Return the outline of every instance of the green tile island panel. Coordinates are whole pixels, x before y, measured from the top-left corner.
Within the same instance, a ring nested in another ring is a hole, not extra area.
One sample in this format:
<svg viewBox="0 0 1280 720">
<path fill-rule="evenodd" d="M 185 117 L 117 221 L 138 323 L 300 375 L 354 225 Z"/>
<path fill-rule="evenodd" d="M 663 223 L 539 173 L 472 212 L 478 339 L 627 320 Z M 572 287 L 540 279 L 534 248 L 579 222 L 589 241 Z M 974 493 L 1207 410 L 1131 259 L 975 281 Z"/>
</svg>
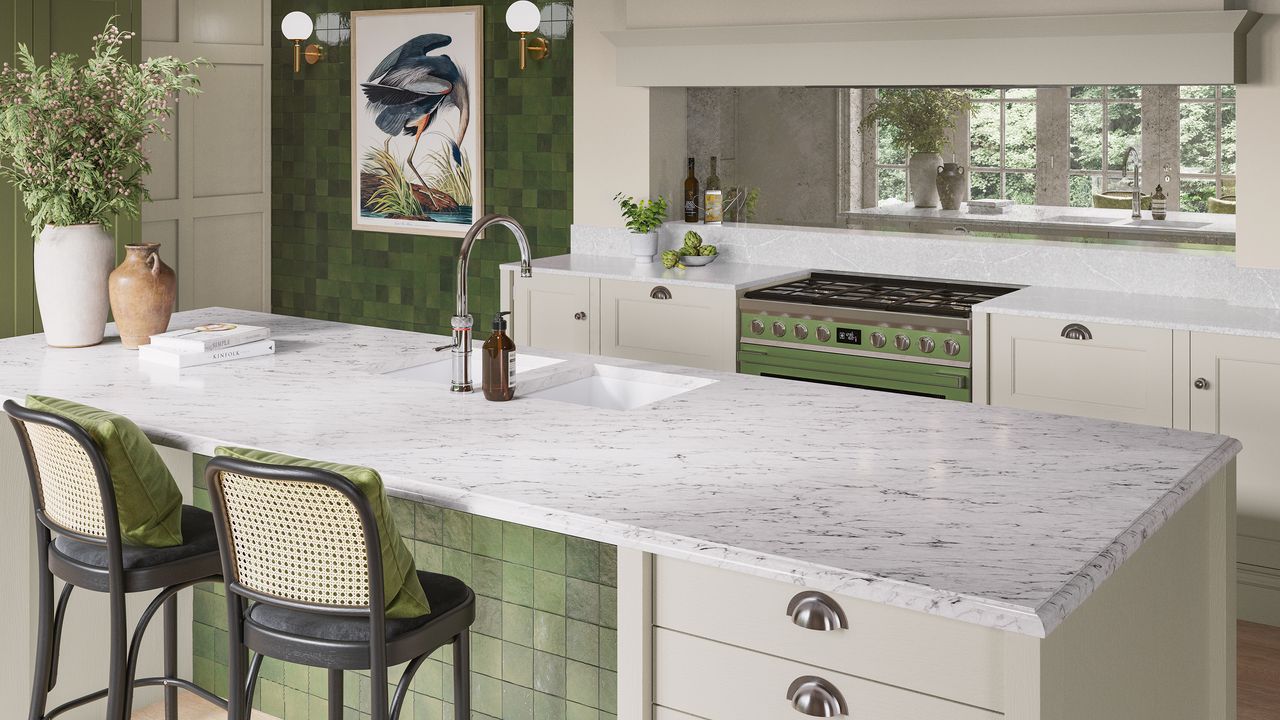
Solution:
<svg viewBox="0 0 1280 720">
<path fill-rule="evenodd" d="M 477 619 L 472 628 L 472 717 L 484 720 L 615 720 L 617 683 L 616 547 L 401 499 L 391 501 L 398 526 L 409 542 L 419 569 L 456 576 L 467 582 L 477 594 Z M 254 706 L 283 720 L 327 720 L 327 679 L 325 671 L 267 659 L 264 663 Z M 227 644 L 225 598 L 221 584 L 204 584 L 195 588 L 193 637 L 195 682 L 225 698 L 227 687 Z M 451 652 L 446 648 L 434 653 L 418 672 L 401 717 L 405 720 L 452 720 L 453 707 Z M 344 700 L 347 720 L 369 719 L 369 673 L 346 672 Z M 210 507 L 202 472 L 209 458 L 194 456 L 195 503 L 202 508 Z M 391 670 L 392 692 L 403 666 Z"/>
<path fill-rule="evenodd" d="M 294 75 L 289 45 L 274 32 L 272 108 L 272 308 L 276 313 L 447 334 L 453 309 L 458 238 L 360 232 L 351 230 L 350 45 L 325 46 L 325 59 Z M 551 56 L 520 71 L 517 37 L 505 27 L 505 12 L 511 0 L 414 1 L 394 0 L 292 0 L 273 3 L 273 28 L 288 11 L 301 10 L 316 18 L 332 12 L 345 20 L 351 11 L 431 6 L 484 5 L 484 197 L 486 211 L 512 215 L 527 227 L 535 257 L 568 253 L 572 200 L 572 37 L 552 41 Z M 475 247 L 470 268 L 471 311 L 482 328 L 499 304 L 499 263 L 519 259 L 515 243 L 507 231 L 501 228 Z"/>
</svg>

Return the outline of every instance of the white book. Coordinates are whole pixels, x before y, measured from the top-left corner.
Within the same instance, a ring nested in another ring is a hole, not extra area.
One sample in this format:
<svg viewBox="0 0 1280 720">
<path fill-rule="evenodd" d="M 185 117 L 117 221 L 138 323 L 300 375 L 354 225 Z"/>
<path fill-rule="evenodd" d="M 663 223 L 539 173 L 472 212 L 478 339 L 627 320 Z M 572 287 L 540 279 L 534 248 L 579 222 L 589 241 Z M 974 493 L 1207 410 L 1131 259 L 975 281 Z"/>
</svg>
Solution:
<svg viewBox="0 0 1280 720">
<path fill-rule="evenodd" d="M 219 323 L 171 331 L 150 337 L 152 346 L 167 348 L 182 352 L 205 352 L 266 339 L 271 335 L 270 329 L 265 327 Z"/>
<path fill-rule="evenodd" d="M 275 350 L 275 340 L 268 339 L 205 352 L 182 352 L 154 345 L 144 345 L 139 348 L 139 357 L 140 361 L 179 369 L 239 359 L 273 354 Z"/>
</svg>

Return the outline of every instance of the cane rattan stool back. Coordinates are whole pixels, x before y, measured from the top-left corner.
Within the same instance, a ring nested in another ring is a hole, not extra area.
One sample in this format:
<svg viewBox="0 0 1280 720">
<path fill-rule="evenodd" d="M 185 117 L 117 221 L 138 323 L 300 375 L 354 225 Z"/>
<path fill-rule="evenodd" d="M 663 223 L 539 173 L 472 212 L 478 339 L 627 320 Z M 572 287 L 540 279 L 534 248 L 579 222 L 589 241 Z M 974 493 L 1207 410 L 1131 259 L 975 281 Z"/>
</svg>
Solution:
<svg viewBox="0 0 1280 720">
<path fill-rule="evenodd" d="M 108 523 L 105 502 L 114 500 L 101 452 L 84 431 L 67 420 L 45 413 L 14 407 L 9 409 L 10 418 L 23 442 L 35 504 L 42 515 L 41 520 L 57 532 L 68 531 L 81 538 L 106 540 Z"/>
</svg>

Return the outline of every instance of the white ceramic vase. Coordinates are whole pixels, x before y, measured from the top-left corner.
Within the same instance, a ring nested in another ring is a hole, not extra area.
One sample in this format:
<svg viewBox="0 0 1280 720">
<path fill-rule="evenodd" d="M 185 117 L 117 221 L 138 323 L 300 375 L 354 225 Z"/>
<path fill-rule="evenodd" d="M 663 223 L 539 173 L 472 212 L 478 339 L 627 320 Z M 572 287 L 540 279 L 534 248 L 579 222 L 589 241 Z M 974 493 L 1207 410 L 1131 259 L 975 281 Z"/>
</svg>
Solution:
<svg viewBox="0 0 1280 720">
<path fill-rule="evenodd" d="M 652 263 L 657 253 L 658 241 L 658 235 L 657 231 L 643 234 L 639 233 L 632 233 L 630 241 L 631 248 L 631 252 L 635 259 L 636 263 L 641 264 Z"/>
<path fill-rule="evenodd" d="M 41 318 L 48 345 L 55 347 L 86 347 L 102 342 L 109 311 L 108 279 L 115 263 L 115 241 L 98 223 L 63 227 L 48 225 L 41 233 L 34 247 L 34 273 Z"/>
<path fill-rule="evenodd" d="M 936 183 L 936 178 L 939 166 L 942 165 L 942 156 L 937 153 L 913 153 L 909 159 L 908 170 L 908 178 L 915 207 L 920 208 L 933 208 L 939 206 L 939 195 Z"/>
</svg>

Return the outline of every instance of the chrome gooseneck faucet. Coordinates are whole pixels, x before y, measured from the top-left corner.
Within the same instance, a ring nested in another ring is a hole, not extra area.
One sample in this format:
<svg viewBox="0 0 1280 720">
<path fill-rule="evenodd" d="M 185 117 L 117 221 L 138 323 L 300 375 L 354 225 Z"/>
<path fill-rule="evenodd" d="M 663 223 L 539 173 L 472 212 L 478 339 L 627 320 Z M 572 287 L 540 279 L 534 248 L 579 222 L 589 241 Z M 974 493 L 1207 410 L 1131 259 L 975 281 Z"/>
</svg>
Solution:
<svg viewBox="0 0 1280 720">
<path fill-rule="evenodd" d="M 1140 174 L 1141 162 L 1141 152 L 1137 145 L 1128 147 L 1125 153 L 1122 164 L 1122 172 L 1127 173 L 1130 157 L 1132 157 L 1133 163 L 1133 179 L 1132 212 L 1131 217 L 1134 219 L 1141 219 L 1141 202 L 1142 198 L 1141 191 Z"/>
<path fill-rule="evenodd" d="M 467 276 L 471 250 L 480 233 L 487 228 L 496 225 L 503 225 L 510 229 L 515 236 L 521 252 L 520 277 L 532 277 L 531 256 L 527 235 L 523 227 L 513 218 L 497 214 L 491 214 L 481 218 L 471 227 L 463 240 L 458 258 L 457 279 L 456 311 L 451 320 L 453 343 L 449 346 L 444 346 L 452 349 L 452 375 L 451 392 L 471 392 L 473 388 L 470 371 L 473 319 L 469 313 Z"/>
</svg>

